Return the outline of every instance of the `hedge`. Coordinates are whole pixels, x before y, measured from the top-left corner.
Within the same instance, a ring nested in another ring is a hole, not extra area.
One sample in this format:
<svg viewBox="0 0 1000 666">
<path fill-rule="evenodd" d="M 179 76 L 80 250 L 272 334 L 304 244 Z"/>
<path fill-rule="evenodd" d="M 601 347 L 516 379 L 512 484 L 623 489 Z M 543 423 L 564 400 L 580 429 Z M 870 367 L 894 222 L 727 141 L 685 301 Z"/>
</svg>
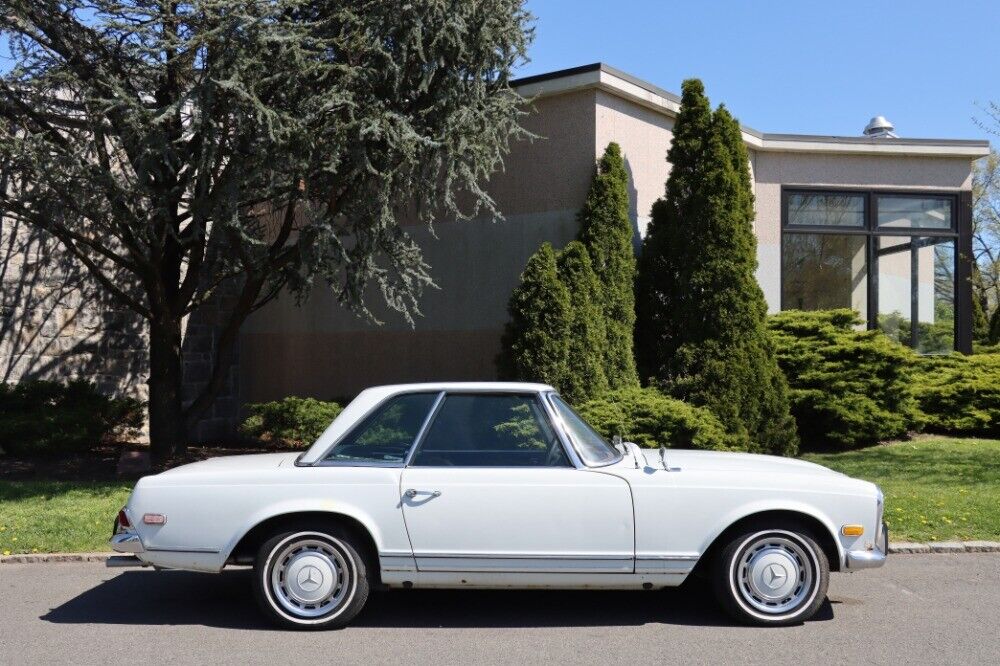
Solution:
<svg viewBox="0 0 1000 666">
<path fill-rule="evenodd" d="M 626 440 L 647 448 L 665 447 L 722 450 L 749 450 L 749 441 L 737 435 L 727 433 L 721 422 L 708 409 L 691 405 L 667 396 L 653 388 L 633 388 L 610 392 L 600 397 L 581 404 L 577 408 L 582 417 L 609 440 L 616 435 L 620 435 Z"/>
<path fill-rule="evenodd" d="M 882 440 L 903 437 L 920 426 L 921 418 L 914 395 L 912 371 L 918 357 L 907 348 L 892 341 L 879 331 L 863 330 L 863 323 L 852 310 L 829 310 L 825 311 L 785 311 L 770 317 L 770 326 L 777 345 L 779 363 L 789 382 L 793 414 L 798 425 L 802 450 L 849 449 L 873 444 Z"/>
<path fill-rule="evenodd" d="M 340 413 L 343 408 L 339 403 L 321 401 L 316 399 L 291 396 L 279 401 L 247 404 L 248 415 L 239 429 L 244 435 L 258 439 L 287 446 L 309 447 Z"/>
<path fill-rule="evenodd" d="M 144 422 L 144 402 L 130 398 L 115 398 L 104 395 L 92 384 L 84 380 L 74 380 L 65 384 L 52 381 L 35 380 L 12 384 L 0 383 L 0 448 L 10 455 L 41 455 L 83 452 L 111 439 L 137 434 Z"/>
<path fill-rule="evenodd" d="M 956 435 L 1000 437 L 1000 352 L 969 355 L 954 354 L 922 357 L 917 360 L 914 376 L 914 387 L 919 405 L 929 431 Z"/>
</svg>

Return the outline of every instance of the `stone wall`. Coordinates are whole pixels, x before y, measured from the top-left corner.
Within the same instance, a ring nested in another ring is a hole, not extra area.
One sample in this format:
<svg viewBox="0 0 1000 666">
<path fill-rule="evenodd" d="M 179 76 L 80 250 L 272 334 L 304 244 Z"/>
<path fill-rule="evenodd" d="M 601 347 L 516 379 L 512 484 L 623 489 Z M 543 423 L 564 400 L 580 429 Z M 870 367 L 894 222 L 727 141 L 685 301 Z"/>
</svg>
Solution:
<svg viewBox="0 0 1000 666">
<path fill-rule="evenodd" d="M 129 309 L 118 306 L 95 284 L 86 270 L 45 233 L 4 217 L 0 229 L 0 381 L 8 383 L 39 379 L 62 381 L 80 378 L 90 380 L 104 394 L 148 400 L 148 339 L 146 323 Z M 219 332 L 235 296 L 236 284 L 229 284 L 186 322 L 184 344 L 184 398 L 190 400 L 199 393 L 211 372 Z M 222 442 L 234 439 L 239 418 L 238 344 L 218 399 L 191 433 L 192 443 Z"/>
<path fill-rule="evenodd" d="M 58 244 L 42 232 L 4 217 L 0 229 L 0 381 L 11 382 L 32 379 L 64 380 L 82 378 L 92 381 L 103 393 L 147 399 L 148 354 L 145 322 L 130 311 L 120 307 L 93 285 L 86 270 L 65 253 Z"/>
</svg>

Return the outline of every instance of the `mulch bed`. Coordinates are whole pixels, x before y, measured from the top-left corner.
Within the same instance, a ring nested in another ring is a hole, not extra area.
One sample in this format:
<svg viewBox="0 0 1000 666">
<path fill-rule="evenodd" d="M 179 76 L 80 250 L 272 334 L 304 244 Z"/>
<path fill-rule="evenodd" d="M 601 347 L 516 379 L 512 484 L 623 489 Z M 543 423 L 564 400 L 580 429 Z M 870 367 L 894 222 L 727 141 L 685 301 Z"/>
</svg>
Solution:
<svg viewBox="0 0 1000 666">
<path fill-rule="evenodd" d="M 88 452 L 54 455 L 28 456 L 12 456 L 0 454 L 0 480 L 111 481 L 137 478 L 145 474 L 153 473 L 157 470 L 119 475 L 118 470 L 119 461 L 126 452 L 147 452 L 147 447 L 141 444 L 124 442 L 100 445 Z M 222 446 L 200 446 L 192 447 L 163 466 L 164 469 L 219 456 L 302 450 L 275 445 L 251 445 L 242 447 Z"/>
</svg>

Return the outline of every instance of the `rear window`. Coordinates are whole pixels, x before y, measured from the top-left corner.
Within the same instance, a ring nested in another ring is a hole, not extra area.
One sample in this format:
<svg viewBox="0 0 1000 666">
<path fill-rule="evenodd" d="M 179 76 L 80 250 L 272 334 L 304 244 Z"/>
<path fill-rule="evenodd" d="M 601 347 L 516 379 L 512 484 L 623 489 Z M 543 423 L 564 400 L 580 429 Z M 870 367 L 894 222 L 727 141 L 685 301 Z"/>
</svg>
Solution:
<svg viewBox="0 0 1000 666">
<path fill-rule="evenodd" d="M 377 408 L 346 436 L 334 446 L 324 459 L 328 462 L 366 462 L 403 463 L 439 393 L 411 393 L 391 398 Z"/>
</svg>

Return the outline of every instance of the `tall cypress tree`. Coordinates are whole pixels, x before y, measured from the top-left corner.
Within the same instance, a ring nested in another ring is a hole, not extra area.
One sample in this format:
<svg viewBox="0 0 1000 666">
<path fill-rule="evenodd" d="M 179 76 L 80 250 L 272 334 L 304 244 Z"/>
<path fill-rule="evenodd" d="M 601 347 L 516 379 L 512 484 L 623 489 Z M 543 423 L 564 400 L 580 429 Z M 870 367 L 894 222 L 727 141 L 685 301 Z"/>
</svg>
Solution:
<svg viewBox="0 0 1000 666">
<path fill-rule="evenodd" d="M 665 196 L 654 205 L 650 228 L 639 265 L 637 343 L 642 372 L 676 396 L 710 408 L 733 433 L 747 433 L 755 450 L 792 455 L 797 450 L 797 436 L 789 408 L 787 384 L 778 367 L 774 347 L 766 326 L 766 302 L 756 279 L 756 241 L 752 228 L 754 212 L 747 153 L 738 124 L 723 106 L 712 114 L 700 80 L 688 80 L 683 83 L 683 98 L 668 159 L 672 165 Z"/>
<path fill-rule="evenodd" d="M 691 309 L 682 305 L 693 296 L 689 291 L 691 264 L 684 255 L 684 250 L 691 241 L 680 237 L 693 231 L 682 224 L 682 220 L 693 217 L 703 191 L 700 159 L 712 124 L 711 110 L 700 80 L 687 80 L 682 85 L 682 102 L 673 130 L 672 143 L 667 156 L 670 172 L 666 185 L 666 195 L 653 204 L 650 222 L 639 259 L 636 286 L 636 313 L 635 353 L 639 372 L 643 381 L 654 383 L 671 375 L 669 364 L 681 343 L 677 336 L 684 323 L 679 319 Z"/>
<path fill-rule="evenodd" d="M 634 283 L 636 263 L 632 240 L 633 232 L 629 214 L 628 177 L 620 146 L 611 142 L 600 160 L 584 206 L 579 215 L 581 227 L 580 239 L 586 247 L 601 288 L 602 308 L 607 337 L 604 369 L 608 384 L 613 389 L 636 387 L 638 383 L 633 347 L 633 334 L 635 319 Z"/>
<path fill-rule="evenodd" d="M 602 310 L 601 284 L 593 270 L 590 258 L 585 246 L 580 241 L 572 241 L 558 255 L 557 263 L 559 278 L 569 292 L 570 310 L 569 340 L 566 373 L 559 388 L 567 399 L 574 402 L 582 402 L 608 391 L 608 383 L 604 368 L 604 360 L 606 356 L 607 335 Z"/>
<path fill-rule="evenodd" d="M 544 243 L 529 259 L 521 278 L 521 283 L 513 290 L 508 307 L 510 319 L 506 326 L 502 342 L 502 350 L 497 359 L 498 371 L 502 379 L 544 382 L 560 388 L 565 377 L 569 351 L 570 293 L 559 278 L 555 252 L 549 243 Z"/>
</svg>

